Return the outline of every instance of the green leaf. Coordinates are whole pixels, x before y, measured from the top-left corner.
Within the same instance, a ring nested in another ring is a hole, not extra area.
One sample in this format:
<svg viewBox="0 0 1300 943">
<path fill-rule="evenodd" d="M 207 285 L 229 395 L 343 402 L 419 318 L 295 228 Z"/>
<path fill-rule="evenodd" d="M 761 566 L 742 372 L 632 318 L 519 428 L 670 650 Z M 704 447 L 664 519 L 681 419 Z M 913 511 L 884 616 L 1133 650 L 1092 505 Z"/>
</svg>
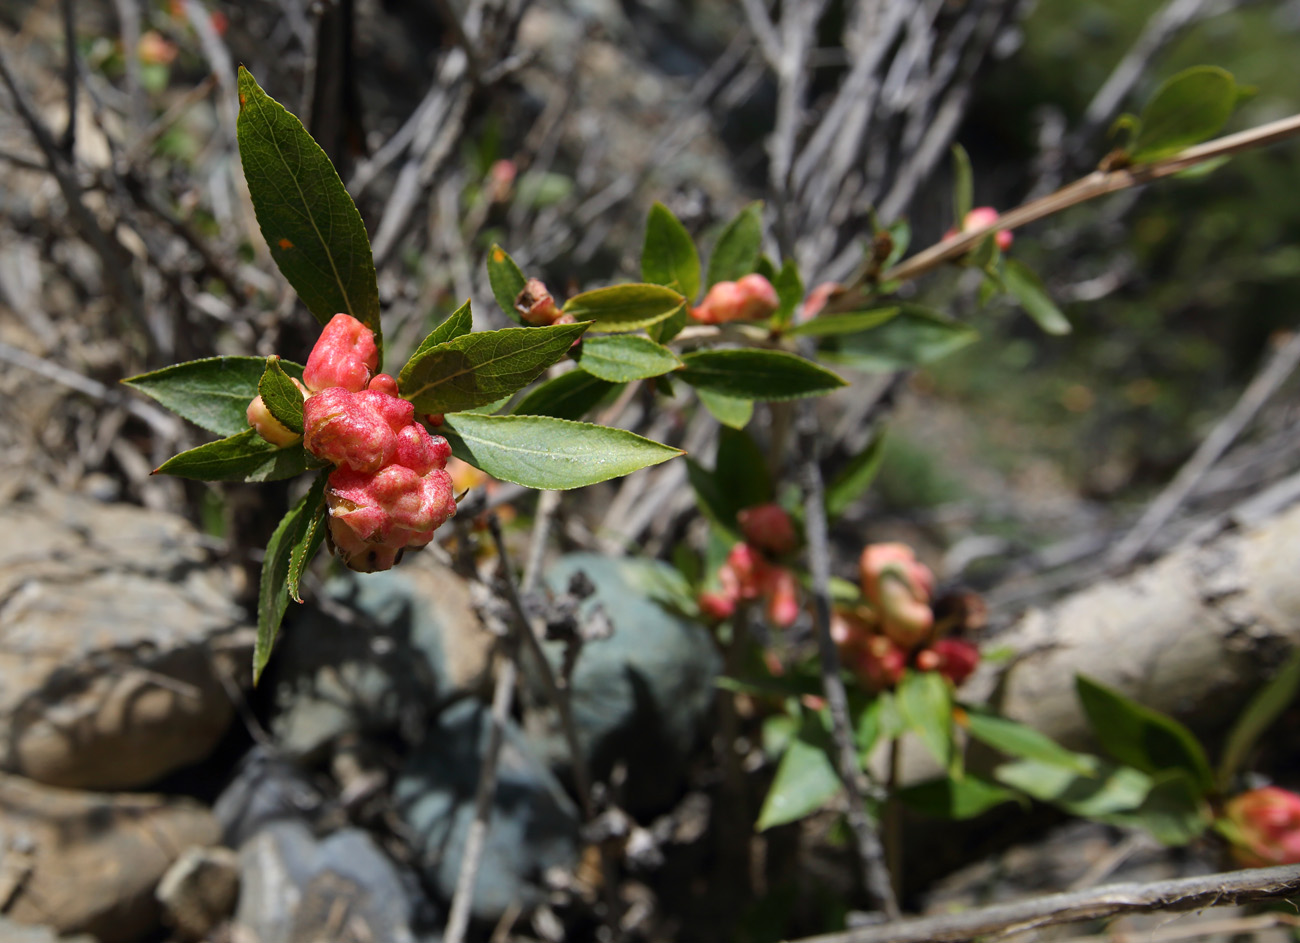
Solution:
<svg viewBox="0 0 1300 943">
<path fill-rule="evenodd" d="M 788 400 L 806 396 L 824 394 L 847 384 L 841 378 L 816 364 L 788 352 L 752 348 L 695 351 L 684 356 L 685 368 L 678 373 L 680 379 L 696 388 L 731 396 L 762 401 Z"/>
<path fill-rule="evenodd" d="M 1229 792 L 1232 781 L 1262 735 L 1291 703 L 1300 689 L 1300 649 L 1296 649 L 1269 682 L 1255 694 L 1238 716 L 1227 738 L 1219 768 L 1218 783 L 1221 792 Z"/>
<path fill-rule="evenodd" d="M 598 378 L 581 370 L 572 370 L 539 384 L 524 397 L 512 412 L 517 415 L 537 415 L 578 421 L 602 401 L 616 385 Z"/>
<path fill-rule="evenodd" d="M 515 301 L 526 286 L 527 279 L 517 264 L 499 245 L 492 244 L 487 257 L 487 268 L 491 290 L 498 305 L 513 320 L 521 324 L 525 323 L 515 305 Z"/>
<path fill-rule="evenodd" d="M 925 746 L 946 769 L 953 759 L 952 691 L 947 681 L 936 672 L 908 670 L 896 691 L 896 702 L 907 729 L 915 733 Z"/>
<path fill-rule="evenodd" d="M 889 226 L 886 231 L 891 239 L 891 250 L 881 265 L 881 270 L 887 270 L 897 263 L 904 256 L 911 242 L 912 232 L 910 225 L 906 220 L 899 220 Z"/>
<path fill-rule="evenodd" d="M 652 325 L 647 328 L 647 333 L 652 339 L 661 344 L 666 344 L 678 335 L 689 322 L 687 307 L 683 305 L 677 309 L 667 318 Z"/>
<path fill-rule="evenodd" d="M 247 408 L 257 392 L 267 362 L 262 357 L 215 357 L 172 365 L 156 371 L 129 378 L 122 382 L 144 393 L 182 417 L 217 435 L 228 436 L 248 430 Z M 304 367 L 282 360 L 280 364 L 290 376 L 301 379 Z"/>
<path fill-rule="evenodd" d="M 1130 811 L 1121 811 L 1097 817 L 1102 821 L 1115 825 L 1145 829 L 1161 843 L 1171 847 L 1187 845 L 1202 834 L 1211 824 L 1200 790 L 1182 771 L 1173 770 L 1155 778 L 1150 790 L 1139 807 Z"/>
<path fill-rule="evenodd" d="M 238 71 L 239 109 L 237 136 L 243 169 L 260 228 L 276 264 L 317 320 L 324 325 L 337 313 L 346 312 L 368 326 L 381 345 L 380 310 L 375 270 L 366 230 L 359 213 L 330 160 L 299 121 L 260 88 L 251 73 L 241 66 Z"/>
<path fill-rule="evenodd" d="M 317 516 L 322 503 L 326 476 L 321 474 L 311 489 L 279 522 L 266 549 L 259 588 L 258 607 L 258 628 L 254 653 L 253 676 L 256 685 L 268 661 L 290 598 L 289 581 L 292 561 L 296 547 L 300 557 L 306 557 L 306 545 L 310 540 L 311 523 Z"/>
<path fill-rule="evenodd" d="M 884 454 L 884 434 L 882 429 L 876 433 L 866 447 L 851 459 L 826 488 L 825 499 L 827 514 L 832 518 L 838 517 L 854 503 L 871 485 L 880 469 Z"/>
<path fill-rule="evenodd" d="M 1166 715 L 1146 707 L 1083 675 L 1077 675 L 1076 691 L 1096 737 L 1105 749 L 1120 762 L 1150 774 L 1159 774 L 1171 769 L 1185 770 L 1204 792 L 1213 788 L 1213 777 L 1203 750 L 1193 735 L 1185 727 Z"/>
<path fill-rule="evenodd" d="M 701 402 L 710 413 L 723 425 L 735 429 L 743 429 L 751 420 L 754 410 L 754 402 L 750 399 L 731 396 L 702 389 L 697 389 L 697 394 Z"/>
<path fill-rule="evenodd" d="M 897 306 L 837 314 L 823 314 L 784 331 L 785 336 L 831 336 L 858 333 L 876 328 L 898 315 L 901 311 Z"/>
<path fill-rule="evenodd" d="M 454 311 L 425 338 L 408 360 L 407 367 L 428 350 L 467 334 L 472 330 L 472 313 L 470 300 L 466 300 L 461 306 Z"/>
<path fill-rule="evenodd" d="M 1002 272 L 1002 279 L 1007 289 L 1014 294 L 1024 309 L 1046 334 L 1063 335 L 1071 332 L 1071 325 L 1050 297 L 1038 276 L 1027 266 L 1015 259 L 1006 259 Z"/>
<path fill-rule="evenodd" d="M 681 455 L 682 451 L 619 429 L 546 417 L 457 415 L 447 417 L 441 431 L 449 441 L 456 455 L 495 478 L 538 489 L 567 490 L 618 477 Z"/>
<path fill-rule="evenodd" d="M 764 455 L 755 440 L 743 431 L 725 427 L 720 430 L 713 475 L 722 493 L 733 510 L 732 518 L 741 510 L 774 501 L 775 487 Z"/>
<path fill-rule="evenodd" d="M 1011 791 L 1001 786 L 973 776 L 965 776 L 960 779 L 945 777 L 919 783 L 899 789 L 897 797 L 909 809 L 929 817 L 956 821 L 972 819 L 997 806 L 1012 801 L 1024 801 Z"/>
<path fill-rule="evenodd" d="M 507 329 L 467 334 L 427 349 L 403 368 L 397 380 L 401 395 L 413 402 L 418 413 L 446 413 L 472 409 L 494 402 L 523 388 L 548 367 L 567 355 L 573 343 L 590 325 L 582 323 Z"/>
<path fill-rule="evenodd" d="M 154 473 L 168 474 L 188 479 L 210 481 L 242 481 L 253 482 L 277 480 L 294 476 L 316 465 L 316 460 L 299 444 L 281 448 L 266 441 L 253 429 L 247 428 L 240 433 L 185 451 L 163 463 Z"/>
<path fill-rule="evenodd" d="M 1062 767 L 1076 774 L 1087 776 L 1096 775 L 1100 765 L 1095 757 L 1068 750 L 1037 730 L 1018 722 L 973 708 L 967 708 L 967 729 L 971 737 L 1012 757 L 1033 760 Z"/>
<path fill-rule="evenodd" d="M 564 313 L 573 315 L 578 321 L 591 321 L 593 330 L 599 332 L 622 332 L 639 330 L 671 317 L 685 304 L 685 300 L 677 291 L 657 285 L 633 283 L 606 287 L 584 292 L 569 299 L 563 307 Z"/>
<path fill-rule="evenodd" d="M 761 810 L 755 828 L 759 831 L 798 820 L 818 810 L 841 790 L 841 782 L 824 749 L 803 739 L 802 735 L 793 740 L 783 756 Z"/>
<path fill-rule="evenodd" d="M 794 259 L 787 257 L 781 269 L 771 281 L 779 299 L 780 304 L 772 319 L 774 325 L 781 329 L 790 323 L 795 309 L 803 298 L 804 290 L 803 282 Z"/>
<path fill-rule="evenodd" d="M 291 598 L 296 602 L 302 603 L 299 587 L 302 575 L 306 567 L 316 555 L 323 540 L 328 516 L 328 511 L 323 501 L 318 501 L 315 512 L 310 518 L 300 539 L 292 546 L 287 577 L 287 590 Z M 318 478 L 317 485 L 323 490 L 329 474 L 324 473 Z"/>
<path fill-rule="evenodd" d="M 697 502 L 705 515 L 719 527 L 725 531 L 732 542 L 739 540 L 740 536 L 736 523 L 735 516 L 736 509 L 723 493 L 712 473 L 689 457 L 685 459 L 688 479 L 696 496 Z"/>
<path fill-rule="evenodd" d="M 891 739 L 901 731 L 902 725 L 893 696 L 888 692 L 882 692 L 868 699 L 865 705 L 857 714 L 854 726 L 854 744 L 865 768 L 875 747 L 883 739 Z"/>
<path fill-rule="evenodd" d="M 655 202 L 649 211 L 641 258 L 641 276 L 644 282 L 665 286 L 683 295 L 688 301 L 697 297 L 700 289 L 700 259 L 694 243 L 686 229 L 670 210 L 661 203 Z"/>
<path fill-rule="evenodd" d="M 954 201 L 954 228 L 961 232 L 966 217 L 973 207 L 973 174 L 968 154 L 960 144 L 953 144 L 952 149 L 954 168 L 953 197 Z"/>
<path fill-rule="evenodd" d="M 303 411 L 303 394 L 280 365 L 278 356 L 267 357 L 264 372 L 259 383 L 258 392 L 268 410 L 277 421 L 293 432 L 302 434 L 304 428 Z"/>
<path fill-rule="evenodd" d="M 707 282 L 710 287 L 721 281 L 734 281 L 755 270 L 761 253 L 762 231 L 762 202 L 754 202 L 741 211 L 727 226 L 720 235 L 709 261 Z"/>
<path fill-rule="evenodd" d="M 1224 69 L 1212 66 L 1197 66 L 1182 71 L 1163 82 L 1141 113 L 1139 127 L 1130 160 L 1136 163 L 1156 161 L 1210 138 L 1218 133 L 1232 113 L 1238 100 L 1237 85 L 1232 75 Z"/>
<path fill-rule="evenodd" d="M 865 372 L 888 372 L 915 367 L 936 361 L 975 341 L 979 337 L 975 330 L 942 313 L 917 305 L 903 304 L 897 315 L 873 330 L 848 336 L 827 338 L 822 344 L 821 351 L 824 360 L 849 366 Z"/>
<path fill-rule="evenodd" d="M 602 379 L 613 382 L 627 382 L 658 376 L 681 367 L 683 362 L 672 351 L 648 338 L 640 335 L 613 335 L 586 339 L 581 347 L 578 363 L 583 370 Z"/>
<path fill-rule="evenodd" d="M 1094 818 L 1135 809 L 1141 806 L 1152 786 L 1151 777 L 1130 767 L 1099 763 L 1097 773 L 1091 776 L 1077 774 L 1064 766 L 1032 760 L 1023 760 L 999 766 L 994 772 L 994 777 L 1003 784 L 1019 790 L 1038 800 L 1055 806 L 1073 815 Z"/>
</svg>

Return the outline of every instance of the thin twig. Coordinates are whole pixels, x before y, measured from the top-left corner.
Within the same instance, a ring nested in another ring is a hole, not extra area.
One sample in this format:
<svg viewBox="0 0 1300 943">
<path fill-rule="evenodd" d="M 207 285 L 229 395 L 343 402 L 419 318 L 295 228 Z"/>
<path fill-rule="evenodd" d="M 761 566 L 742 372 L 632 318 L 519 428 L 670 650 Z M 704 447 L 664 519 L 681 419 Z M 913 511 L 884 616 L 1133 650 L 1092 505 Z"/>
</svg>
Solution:
<svg viewBox="0 0 1300 943">
<path fill-rule="evenodd" d="M 1108 560 L 1111 567 L 1122 568 L 1132 563 L 1150 544 L 1159 531 L 1192 493 L 1205 475 L 1253 420 L 1259 411 L 1300 364 L 1300 333 L 1296 333 L 1272 353 L 1264 366 L 1246 388 L 1231 410 L 1223 417 L 1179 471 L 1173 480 L 1149 506 L 1135 525 L 1115 547 Z"/>
<path fill-rule="evenodd" d="M 814 598 L 814 621 L 820 656 L 822 681 L 832 720 L 832 733 L 836 745 L 839 771 L 848 799 L 848 823 L 853 833 L 866 890 L 891 922 L 899 918 L 900 913 L 879 836 L 867 815 L 860 785 L 861 769 L 854 742 L 838 652 L 830 633 L 830 557 L 822 475 L 819 460 L 820 437 L 814 403 L 805 400 L 800 406 L 798 425 L 805 497 L 805 524 L 808 548 L 808 563 Z"/>
<path fill-rule="evenodd" d="M 1278 928 L 1300 928 L 1300 918 L 1292 914 L 1275 912 L 1211 921 L 1196 922 L 1170 927 L 1136 930 L 1119 927 L 1110 928 L 1105 934 L 1068 938 L 1056 943 L 1120 943 L 1130 940 L 1136 943 L 1166 943 L 1210 937 L 1235 938 L 1248 934 L 1257 939 L 1254 935 L 1266 930 Z"/>
<path fill-rule="evenodd" d="M 65 78 L 67 106 L 67 123 L 59 144 L 64 155 L 71 159 L 75 149 L 78 96 L 78 71 L 75 18 L 75 0 L 61 0 L 65 47 Z"/>
<path fill-rule="evenodd" d="M 1122 914 L 1161 911 L 1182 911 L 1289 897 L 1300 893 L 1300 865 L 1244 870 L 1142 884 L 1136 883 L 1111 885 L 1083 891 L 1063 893 L 957 913 L 900 921 L 889 925 L 864 927 L 848 931 L 805 938 L 798 943 L 960 943 L 982 937 L 1086 920 L 1102 919 Z"/>
</svg>

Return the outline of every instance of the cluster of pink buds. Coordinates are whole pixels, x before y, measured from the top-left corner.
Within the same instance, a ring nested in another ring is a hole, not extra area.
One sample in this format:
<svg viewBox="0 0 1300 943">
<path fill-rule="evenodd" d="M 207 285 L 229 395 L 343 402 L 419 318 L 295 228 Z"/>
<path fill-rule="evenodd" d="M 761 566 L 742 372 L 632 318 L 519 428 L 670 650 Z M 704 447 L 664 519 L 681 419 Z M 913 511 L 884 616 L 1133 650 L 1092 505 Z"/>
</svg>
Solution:
<svg viewBox="0 0 1300 943">
<path fill-rule="evenodd" d="M 971 209 L 966 215 L 963 221 L 961 232 L 967 232 L 984 228 L 995 224 L 999 218 L 1000 214 L 993 206 L 982 206 Z M 1005 251 L 1009 249 L 1013 242 L 1014 236 L 1010 230 L 1001 230 L 994 235 L 995 242 L 1000 250 Z M 945 240 L 957 235 L 959 231 L 954 228 L 947 231 L 944 235 Z"/>
<path fill-rule="evenodd" d="M 946 626 L 937 622 L 932 605 L 934 579 L 930 570 L 917 560 L 911 548 L 899 543 L 888 543 L 866 546 L 860 558 L 861 584 L 866 603 L 850 611 L 837 611 L 832 615 L 831 633 L 847 666 L 873 690 L 886 690 L 898 683 L 909 664 L 919 671 L 937 671 L 957 686 L 964 682 L 979 664 L 979 649 L 965 638 L 943 637 Z"/>
<path fill-rule="evenodd" d="M 1247 791 L 1229 800 L 1224 807 L 1222 823 L 1232 842 L 1234 855 L 1241 864 L 1249 867 L 1300 864 L 1300 795 L 1275 786 L 1268 786 Z"/>
<path fill-rule="evenodd" d="M 543 282 L 536 278 L 528 278 L 524 288 L 515 299 L 514 306 L 524 322 L 534 326 L 575 323 L 574 315 L 564 313 L 556 303 Z"/>
<path fill-rule="evenodd" d="M 304 371 L 304 446 L 315 455 L 336 466 L 329 476 L 325 495 L 329 513 L 329 533 L 332 549 L 354 570 L 369 572 L 391 568 L 407 548 L 418 549 L 430 542 L 436 529 L 456 512 L 453 485 L 445 467 L 451 453 L 445 438 L 431 435 L 415 418 L 413 403 L 399 397 L 396 381 L 386 374 L 376 374 L 378 353 L 371 330 L 352 316 L 340 313 L 331 318 L 313 349 Z M 258 398 L 249 408 L 249 422 L 268 440 L 275 441 L 263 428 L 269 415 Z"/>
<path fill-rule="evenodd" d="M 799 613 L 798 584 L 792 571 L 770 559 L 789 553 L 798 544 L 794 526 L 787 512 L 776 504 L 765 504 L 742 510 L 737 518 L 746 541 L 735 544 L 717 574 L 720 591 L 701 593 L 698 600 L 701 611 L 712 620 L 721 621 L 731 617 L 739 603 L 763 599 L 767 618 L 775 626 L 786 628 L 796 621 Z"/>
<path fill-rule="evenodd" d="M 699 305 L 690 309 L 690 316 L 699 323 L 716 324 L 737 321 L 753 321 L 768 318 L 779 308 L 780 302 L 774 287 L 764 276 L 757 274 L 748 274 L 736 281 L 722 281 L 713 285 Z"/>
</svg>

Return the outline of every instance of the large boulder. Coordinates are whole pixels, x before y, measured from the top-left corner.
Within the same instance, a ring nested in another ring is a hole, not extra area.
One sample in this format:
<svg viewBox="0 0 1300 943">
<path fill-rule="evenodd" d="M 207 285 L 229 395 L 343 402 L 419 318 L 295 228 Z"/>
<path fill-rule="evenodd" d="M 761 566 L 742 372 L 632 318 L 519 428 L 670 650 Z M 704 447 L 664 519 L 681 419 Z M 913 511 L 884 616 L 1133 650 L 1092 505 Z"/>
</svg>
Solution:
<svg viewBox="0 0 1300 943">
<path fill-rule="evenodd" d="M 88 932 L 104 943 L 131 943 L 158 927 L 160 912 L 153 892 L 170 865 L 189 846 L 214 844 L 220 836 L 216 820 L 206 808 L 188 800 L 149 795 L 99 794 L 44 786 L 13 776 L 0 773 L 0 897 L 5 915 L 19 923 L 48 926 L 60 932 Z"/>
<path fill-rule="evenodd" d="M 137 788 L 209 755 L 234 715 L 221 675 L 247 674 L 252 634 L 235 602 L 231 574 L 213 565 L 198 533 L 182 518 L 126 505 L 104 504 L 86 497 L 43 491 L 0 508 L 0 531 L 22 536 L 0 544 L 0 768 L 47 784 L 92 789 Z"/>
</svg>

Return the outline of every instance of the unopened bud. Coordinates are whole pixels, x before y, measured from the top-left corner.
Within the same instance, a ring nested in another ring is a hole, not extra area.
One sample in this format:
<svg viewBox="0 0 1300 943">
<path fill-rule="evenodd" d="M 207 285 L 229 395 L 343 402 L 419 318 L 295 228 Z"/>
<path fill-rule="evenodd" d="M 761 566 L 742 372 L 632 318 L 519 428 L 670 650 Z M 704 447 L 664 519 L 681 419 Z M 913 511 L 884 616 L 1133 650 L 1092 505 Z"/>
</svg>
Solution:
<svg viewBox="0 0 1300 943">
<path fill-rule="evenodd" d="M 797 621 L 800 609 L 798 599 L 798 584 L 792 571 L 782 567 L 771 567 L 765 582 L 766 606 L 765 610 L 768 620 L 774 625 L 780 628 L 788 628 Z"/>
<path fill-rule="evenodd" d="M 701 592 L 698 597 L 697 602 L 702 615 L 710 621 L 718 622 L 726 620 L 734 614 L 736 602 L 734 598 L 724 592 Z"/>
<path fill-rule="evenodd" d="M 526 323 L 538 326 L 552 325 L 562 316 L 562 312 L 556 305 L 551 295 L 542 281 L 531 277 L 515 300 L 515 309 Z"/>
<path fill-rule="evenodd" d="M 773 502 L 744 509 L 737 516 L 738 523 L 746 542 L 762 550 L 778 555 L 787 553 L 794 549 L 798 541 L 793 522 L 788 513 L 780 506 Z"/>
<path fill-rule="evenodd" d="M 949 638 L 936 641 L 931 647 L 923 650 L 916 657 L 916 666 L 921 671 L 936 671 L 958 687 L 974 672 L 980 661 L 979 649 L 972 643 L 962 639 Z"/>
<path fill-rule="evenodd" d="M 760 320 L 769 317 L 776 311 L 780 304 L 776 291 L 766 278 L 757 274 L 749 274 L 734 282 L 722 281 L 713 285 L 699 306 L 691 309 L 690 314 L 697 321 L 708 324 Z"/>
<path fill-rule="evenodd" d="M 988 206 L 982 206 L 971 209 L 964 218 L 961 232 L 968 232 L 992 226 L 998 221 L 1000 215 L 994 207 Z M 1009 230 L 1002 230 L 993 235 L 998 248 L 1004 251 L 1008 250 L 1014 241 L 1013 233 Z M 957 229 L 949 229 L 944 235 L 944 240 L 957 235 Z"/>
<path fill-rule="evenodd" d="M 1300 863 L 1300 795 L 1274 786 L 1252 789 L 1235 797 L 1225 805 L 1224 816 L 1233 845 L 1233 854 L 1244 866 L 1257 867 Z"/>
<path fill-rule="evenodd" d="M 867 640 L 865 645 L 852 651 L 847 659 L 849 667 L 867 686 L 876 691 L 886 690 L 894 687 L 901 679 L 906 667 L 906 652 L 887 637 L 880 635 L 874 635 Z"/>
<path fill-rule="evenodd" d="M 933 577 L 928 568 L 916 560 L 912 548 L 896 543 L 869 545 L 863 552 L 860 561 L 863 592 L 877 611 L 883 632 L 906 650 L 911 650 L 929 637 L 934 619 L 929 603 L 933 588 Z"/>
<path fill-rule="evenodd" d="M 304 370 L 304 382 L 308 389 L 314 392 L 336 387 L 340 387 L 351 392 L 359 392 L 365 389 L 378 365 L 378 351 L 372 331 L 360 321 L 344 313 L 338 313 L 328 322 L 312 350 Z"/>
<path fill-rule="evenodd" d="M 823 282 L 815 287 L 809 294 L 803 304 L 800 322 L 810 320 L 818 315 L 832 296 L 844 287 L 837 282 Z"/>
<path fill-rule="evenodd" d="M 360 472 L 338 467 L 329 477 L 326 498 L 330 516 L 329 529 L 335 549 L 350 568 L 364 572 L 389 569 L 406 549 L 418 549 L 430 542 L 436 529 L 455 513 L 456 507 L 450 477 L 441 467 L 422 475 L 402 465 L 391 464 L 374 473 Z"/>
<path fill-rule="evenodd" d="M 279 447 L 285 447 L 298 441 L 302 436 L 292 431 L 277 420 L 266 406 L 260 394 L 252 400 L 246 410 L 246 414 L 249 425 L 256 430 L 263 439 Z"/>
</svg>

